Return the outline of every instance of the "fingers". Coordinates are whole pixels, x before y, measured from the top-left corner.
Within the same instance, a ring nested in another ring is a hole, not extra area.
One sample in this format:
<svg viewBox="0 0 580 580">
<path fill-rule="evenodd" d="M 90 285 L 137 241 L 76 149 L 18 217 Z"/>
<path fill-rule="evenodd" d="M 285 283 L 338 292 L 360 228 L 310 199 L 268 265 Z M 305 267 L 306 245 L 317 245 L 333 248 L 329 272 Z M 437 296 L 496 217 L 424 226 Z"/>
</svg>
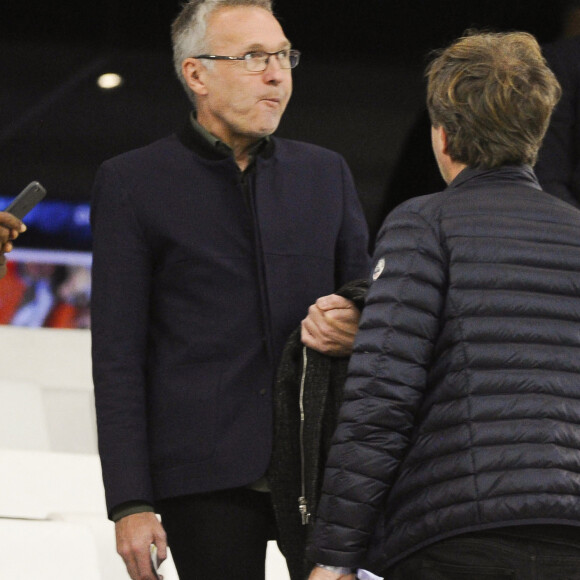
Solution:
<svg viewBox="0 0 580 580">
<path fill-rule="evenodd" d="M 22 233 L 26 230 L 26 226 L 19 219 L 7 212 L 0 212 L 0 236 L 0 243 L 4 244 L 9 240 L 16 239 L 20 233 Z"/>
<path fill-rule="evenodd" d="M 10 240 L 15 239 L 12 236 L 14 230 L 7 230 L 6 228 L 0 227 L 0 251 L 3 253 L 8 253 L 14 248 Z"/>
<path fill-rule="evenodd" d="M 9 253 L 13 248 L 11 241 L 17 238 L 19 234 L 26 230 L 26 226 L 17 218 L 6 212 L 0 212 L 0 254 Z"/>
<path fill-rule="evenodd" d="M 301 337 L 303 344 L 324 354 L 332 356 L 347 356 L 351 353 L 354 340 L 357 331 L 360 314 L 354 303 L 339 296 L 332 295 L 321 298 L 309 308 L 308 315 L 302 322 Z"/>
<path fill-rule="evenodd" d="M 167 559 L 167 541 L 166 534 L 161 524 L 160 524 L 156 531 L 153 542 L 157 548 L 157 559 L 160 564 Z"/>
<path fill-rule="evenodd" d="M 353 309 L 357 310 L 355 304 L 350 300 L 336 294 L 329 295 L 318 298 L 315 304 L 319 309 L 323 311 L 327 311 L 335 309 L 342 309 L 349 310 Z"/>
</svg>

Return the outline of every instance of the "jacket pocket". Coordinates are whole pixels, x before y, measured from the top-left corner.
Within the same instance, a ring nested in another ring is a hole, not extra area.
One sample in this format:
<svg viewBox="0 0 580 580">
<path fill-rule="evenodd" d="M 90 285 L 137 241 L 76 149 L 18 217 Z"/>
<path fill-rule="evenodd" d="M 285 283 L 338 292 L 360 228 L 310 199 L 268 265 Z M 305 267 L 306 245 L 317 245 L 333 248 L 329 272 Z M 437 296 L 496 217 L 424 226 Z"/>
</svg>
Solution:
<svg viewBox="0 0 580 580">
<path fill-rule="evenodd" d="M 221 380 L 221 364 L 213 362 L 197 362 L 193 364 L 163 369 L 157 372 L 150 386 L 148 402 L 150 444 L 153 470 L 168 469 L 185 464 L 200 462 L 209 459 L 215 451 L 218 419 L 218 397 Z"/>
</svg>

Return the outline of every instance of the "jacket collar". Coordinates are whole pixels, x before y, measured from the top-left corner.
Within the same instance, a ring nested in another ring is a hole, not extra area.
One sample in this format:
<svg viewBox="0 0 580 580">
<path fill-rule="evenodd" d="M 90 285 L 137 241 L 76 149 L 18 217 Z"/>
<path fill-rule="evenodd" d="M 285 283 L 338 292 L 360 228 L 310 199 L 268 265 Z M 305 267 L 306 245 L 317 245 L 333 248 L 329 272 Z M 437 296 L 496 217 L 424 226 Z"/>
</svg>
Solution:
<svg viewBox="0 0 580 580">
<path fill-rule="evenodd" d="M 212 160 L 222 160 L 232 157 L 232 152 L 231 148 L 200 125 L 195 118 L 195 114 L 192 112 L 189 118 L 177 135 L 183 145 L 205 159 Z M 253 148 L 252 155 L 256 157 L 261 156 L 268 158 L 273 154 L 274 148 L 274 142 L 272 138 L 268 136 L 258 141 Z"/>
<path fill-rule="evenodd" d="M 514 182 L 522 183 L 522 181 L 526 182 L 529 186 L 539 190 L 542 189 L 531 166 L 527 165 L 506 165 L 497 168 L 487 169 L 467 167 L 460 172 L 448 185 L 448 189 L 455 188 L 469 184 L 469 182 L 476 180 L 479 186 L 482 181 L 489 180 L 494 182 L 503 181 L 507 183 Z"/>
</svg>

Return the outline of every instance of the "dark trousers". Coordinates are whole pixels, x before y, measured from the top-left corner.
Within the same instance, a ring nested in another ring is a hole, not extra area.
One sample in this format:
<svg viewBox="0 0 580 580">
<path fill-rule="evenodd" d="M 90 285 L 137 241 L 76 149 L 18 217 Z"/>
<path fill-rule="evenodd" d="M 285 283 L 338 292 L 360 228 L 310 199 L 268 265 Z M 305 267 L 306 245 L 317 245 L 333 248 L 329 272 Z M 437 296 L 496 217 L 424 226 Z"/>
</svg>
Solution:
<svg viewBox="0 0 580 580">
<path fill-rule="evenodd" d="M 230 580 L 265 580 L 265 558 L 267 541 L 275 538 L 275 523 L 270 494 L 243 488 L 187 496 L 160 501 L 157 507 L 167 534 L 168 542 L 180 580 L 202 580 L 223 578 Z"/>
<path fill-rule="evenodd" d="M 386 580 L 580 580 L 580 528 L 576 527 L 544 525 L 546 526 L 523 526 L 485 532 L 466 534 L 438 542 L 413 554 L 383 574 Z"/>
</svg>

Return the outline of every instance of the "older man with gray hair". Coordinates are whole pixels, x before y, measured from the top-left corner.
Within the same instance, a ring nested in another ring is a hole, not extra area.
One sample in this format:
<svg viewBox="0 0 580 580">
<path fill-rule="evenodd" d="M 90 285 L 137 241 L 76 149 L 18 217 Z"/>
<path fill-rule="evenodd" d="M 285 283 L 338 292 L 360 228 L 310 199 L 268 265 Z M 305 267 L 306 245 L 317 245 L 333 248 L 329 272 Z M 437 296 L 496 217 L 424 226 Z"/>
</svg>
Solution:
<svg viewBox="0 0 580 580">
<path fill-rule="evenodd" d="M 273 382 L 287 336 L 302 322 L 303 344 L 333 356 L 349 355 L 360 314 L 353 303 L 332 293 L 344 283 L 368 275 L 367 228 L 351 175 L 341 155 L 319 147 L 273 136 L 292 94 L 292 71 L 301 55 L 288 41 L 267 0 L 193 0 L 184 5 L 172 28 L 176 71 L 195 108 L 181 132 L 103 163 L 96 177 L 93 199 L 93 281 L 92 314 L 93 366 L 100 453 L 109 515 L 116 523 L 117 547 L 133 580 L 154 579 L 149 555 L 152 544 L 163 561 L 168 542 L 181 579 L 264 580 L 266 542 L 277 535 L 266 474 L 272 446 Z"/>
</svg>

